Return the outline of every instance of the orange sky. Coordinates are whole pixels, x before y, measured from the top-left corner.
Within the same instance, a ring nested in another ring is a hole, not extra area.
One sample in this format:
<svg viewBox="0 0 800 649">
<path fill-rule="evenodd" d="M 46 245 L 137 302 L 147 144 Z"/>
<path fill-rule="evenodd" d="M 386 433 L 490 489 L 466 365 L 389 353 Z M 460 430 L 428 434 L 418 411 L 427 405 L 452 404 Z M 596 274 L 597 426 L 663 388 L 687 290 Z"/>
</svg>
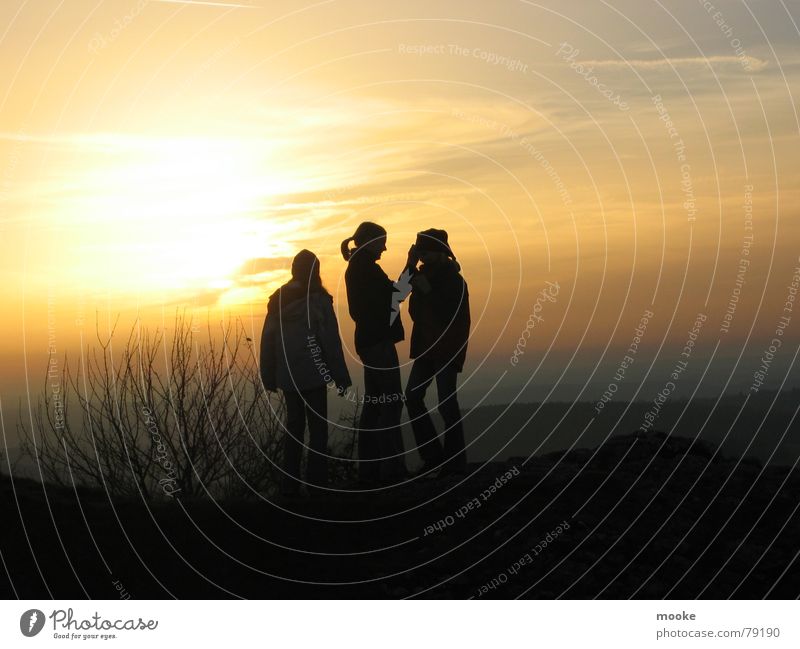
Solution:
<svg viewBox="0 0 800 649">
<path fill-rule="evenodd" d="M 526 381 L 607 384 L 645 308 L 656 312 L 645 343 L 651 360 L 670 368 L 699 312 L 709 316 L 697 356 L 707 362 L 717 348 L 713 373 L 723 384 L 732 371 L 746 384 L 775 329 L 800 252 L 798 225 L 798 19 L 796 8 L 718 1 L 714 13 L 694 2 L 410 2 L 387 5 L 332 1 L 306 4 L 259 0 L 213 4 L 158 0 L 6 0 L 0 4 L 0 265 L 2 302 L 0 395 L 6 402 L 27 391 L 25 371 L 38 381 L 47 360 L 48 294 L 59 353 L 94 335 L 94 312 L 155 325 L 184 305 L 203 317 L 243 317 L 256 335 L 260 330 L 266 296 L 286 279 L 290 257 L 305 246 L 320 255 L 325 283 L 336 296 L 344 342 L 352 352 L 352 325 L 347 314 L 339 242 L 368 218 L 389 230 L 388 252 L 380 263 L 396 276 L 416 232 L 428 227 L 446 228 L 470 286 L 474 327 L 466 375 L 477 394 L 508 371 L 508 388 L 492 400 L 513 398 Z M 561 286 L 516 368 L 507 362 L 547 280 Z M 800 322 L 791 323 L 780 362 L 792 361 Z M 753 234 L 741 291 L 736 285 L 745 237 Z M 736 288 L 738 303 L 728 332 L 719 326 Z"/>
</svg>

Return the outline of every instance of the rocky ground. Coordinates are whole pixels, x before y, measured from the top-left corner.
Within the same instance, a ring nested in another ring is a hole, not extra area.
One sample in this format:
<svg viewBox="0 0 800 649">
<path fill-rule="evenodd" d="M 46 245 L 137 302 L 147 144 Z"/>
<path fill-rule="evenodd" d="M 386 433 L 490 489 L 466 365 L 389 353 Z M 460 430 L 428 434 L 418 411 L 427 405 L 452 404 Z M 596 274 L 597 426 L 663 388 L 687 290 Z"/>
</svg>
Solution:
<svg viewBox="0 0 800 649">
<path fill-rule="evenodd" d="M 618 436 L 598 447 L 472 467 L 473 474 L 462 479 L 418 480 L 374 494 L 348 493 L 281 503 L 258 501 L 216 503 L 181 499 L 153 506 L 137 502 L 110 502 L 101 491 L 53 489 L 31 481 L 3 479 L 0 485 L 3 527 L 0 540 L 5 577 L 1 582 L 4 597 L 54 598 L 343 598 L 510 598 L 573 599 L 796 598 L 800 592 L 800 515 L 800 471 L 784 467 L 763 467 L 753 459 L 726 458 L 706 443 L 653 433 Z"/>
</svg>

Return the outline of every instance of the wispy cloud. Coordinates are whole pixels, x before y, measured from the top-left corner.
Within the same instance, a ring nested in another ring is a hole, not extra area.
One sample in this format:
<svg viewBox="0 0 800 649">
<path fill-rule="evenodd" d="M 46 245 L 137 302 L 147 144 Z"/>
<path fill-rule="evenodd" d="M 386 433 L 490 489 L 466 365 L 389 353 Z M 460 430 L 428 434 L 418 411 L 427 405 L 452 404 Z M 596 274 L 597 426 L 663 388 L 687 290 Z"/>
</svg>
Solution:
<svg viewBox="0 0 800 649">
<path fill-rule="evenodd" d="M 244 277 L 258 275 L 269 272 L 286 270 L 291 264 L 293 258 L 281 256 L 279 257 L 270 257 L 252 258 L 243 263 L 237 272 L 237 276 Z"/>
<path fill-rule="evenodd" d="M 243 8 L 261 8 L 257 5 L 251 5 L 221 2 L 216 2 L 205 0 L 150 0 L 156 2 L 175 4 L 194 5 L 216 6 L 220 7 Z"/>
<path fill-rule="evenodd" d="M 749 56 L 740 57 L 732 56 L 686 57 L 651 59 L 616 59 L 580 61 L 585 66 L 592 66 L 596 68 L 618 68 L 631 66 L 638 69 L 667 69 L 672 67 L 679 68 L 704 68 L 708 66 L 749 66 L 750 71 L 760 71 L 768 67 L 768 61 Z"/>
</svg>

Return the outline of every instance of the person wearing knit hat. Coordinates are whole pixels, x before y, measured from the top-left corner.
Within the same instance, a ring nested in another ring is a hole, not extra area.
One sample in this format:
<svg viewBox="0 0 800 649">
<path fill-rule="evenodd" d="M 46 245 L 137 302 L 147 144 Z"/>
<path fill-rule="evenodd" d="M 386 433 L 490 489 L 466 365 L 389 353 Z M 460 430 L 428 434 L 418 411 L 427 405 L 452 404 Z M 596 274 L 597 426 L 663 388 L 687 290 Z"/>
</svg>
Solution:
<svg viewBox="0 0 800 649">
<path fill-rule="evenodd" d="M 417 253 L 426 252 L 436 252 L 441 253 L 455 260 L 455 256 L 450 248 L 448 242 L 448 233 L 444 230 L 431 228 L 418 233 L 415 242 L 415 249 Z"/>
<path fill-rule="evenodd" d="M 411 295 L 409 301 L 409 313 L 414 323 L 411 336 L 410 355 L 414 360 L 405 391 L 405 400 L 418 451 L 424 463 L 420 473 L 427 474 L 440 469 L 439 476 L 462 473 L 466 467 L 466 455 L 463 428 L 457 396 L 457 374 L 463 371 L 470 329 L 469 297 L 467 284 L 460 273 L 461 268 L 449 244 L 447 231 L 432 228 L 418 233 L 413 250 L 414 259 Z M 437 386 L 438 410 L 445 422 L 444 445 L 440 442 L 433 422 L 424 402 L 426 391 L 435 378 Z M 422 266 L 416 269 L 417 261 L 422 262 Z"/>
</svg>

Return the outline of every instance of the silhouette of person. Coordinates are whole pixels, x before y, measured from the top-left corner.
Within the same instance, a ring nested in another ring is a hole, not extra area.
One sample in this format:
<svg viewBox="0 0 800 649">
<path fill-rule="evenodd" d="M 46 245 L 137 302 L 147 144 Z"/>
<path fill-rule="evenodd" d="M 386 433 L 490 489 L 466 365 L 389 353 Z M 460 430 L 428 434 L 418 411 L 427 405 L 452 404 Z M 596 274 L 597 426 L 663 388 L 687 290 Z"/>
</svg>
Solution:
<svg viewBox="0 0 800 649">
<path fill-rule="evenodd" d="M 309 448 L 306 480 L 310 492 L 319 491 L 327 482 L 327 450 L 328 434 L 327 411 L 327 384 L 334 381 L 340 394 L 352 384 L 344 358 L 332 297 L 321 283 L 319 259 L 305 248 L 294 257 L 291 270 L 292 279 L 270 295 L 261 341 L 260 368 L 262 383 L 267 390 L 281 390 L 286 404 L 286 417 L 283 450 L 281 493 L 286 496 L 298 494 L 301 486 L 300 469 L 306 420 L 309 428 Z"/>
<path fill-rule="evenodd" d="M 457 396 L 457 374 L 463 370 L 470 329 L 469 297 L 467 284 L 460 273 L 460 267 L 449 245 L 447 231 L 430 229 L 419 233 L 411 254 L 413 275 L 411 281 L 412 289 L 409 301 L 409 313 L 413 321 L 413 326 L 410 344 L 410 356 L 414 360 L 406 388 L 406 404 L 418 450 L 423 461 L 422 474 L 441 468 L 440 475 L 463 473 L 466 467 L 466 454 L 462 421 Z M 428 388 L 435 378 L 438 396 L 438 410 L 445 423 L 443 448 L 424 400 Z M 417 270 L 416 262 L 421 260 L 422 266 Z"/>
<path fill-rule="evenodd" d="M 373 486 L 382 482 L 400 481 L 406 474 L 403 443 L 400 424 L 403 394 L 396 343 L 404 339 L 404 330 L 399 316 L 392 318 L 393 297 L 396 292 L 394 283 L 376 263 L 386 248 L 387 233 L 384 228 L 372 222 L 362 222 L 353 236 L 341 241 L 341 252 L 348 265 L 345 275 L 349 312 L 355 323 L 355 349 L 363 364 L 365 389 L 363 407 L 359 423 L 359 482 L 365 486 Z M 355 241 L 355 248 L 348 247 L 351 241 Z"/>
</svg>

